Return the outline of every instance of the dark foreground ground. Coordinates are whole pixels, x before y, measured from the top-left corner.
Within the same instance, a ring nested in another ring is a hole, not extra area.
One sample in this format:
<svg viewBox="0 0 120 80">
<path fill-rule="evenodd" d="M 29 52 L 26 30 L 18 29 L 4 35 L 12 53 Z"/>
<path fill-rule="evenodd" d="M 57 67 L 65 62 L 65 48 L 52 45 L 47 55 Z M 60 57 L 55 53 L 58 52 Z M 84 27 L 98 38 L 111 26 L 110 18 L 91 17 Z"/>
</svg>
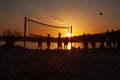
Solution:
<svg viewBox="0 0 120 80">
<path fill-rule="evenodd" d="M 27 50 L 27 51 L 24 55 L 24 50 L 21 48 L 14 48 L 8 49 L 10 48 L 4 49 L 6 48 L 1 48 L 0 51 L 1 61 L 0 65 L 1 71 L 1 78 L 0 80 L 47 80 L 45 79 L 50 80 L 120 80 L 120 51 L 117 55 L 116 52 L 114 49 L 108 49 L 102 50 L 98 49 L 94 51 L 90 50 L 89 49 L 89 54 L 86 55 L 83 50 L 73 50 L 69 51 L 65 50 L 60 51 L 54 50 L 47 51 L 45 50 L 41 51 L 31 50 Z"/>
</svg>

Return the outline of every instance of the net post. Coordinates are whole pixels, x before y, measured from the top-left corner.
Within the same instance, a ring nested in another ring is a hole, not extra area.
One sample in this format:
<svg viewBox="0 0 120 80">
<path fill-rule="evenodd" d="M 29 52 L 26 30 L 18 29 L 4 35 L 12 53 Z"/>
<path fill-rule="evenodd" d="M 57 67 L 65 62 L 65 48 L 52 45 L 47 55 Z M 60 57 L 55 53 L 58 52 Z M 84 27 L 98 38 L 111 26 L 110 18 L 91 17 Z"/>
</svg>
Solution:
<svg viewBox="0 0 120 80">
<path fill-rule="evenodd" d="M 71 50 L 72 48 L 72 25 L 71 27 Z"/>
<path fill-rule="evenodd" d="M 25 17 L 24 20 L 24 52 L 25 54 L 26 42 L 26 33 L 27 21 L 27 17 Z"/>
</svg>

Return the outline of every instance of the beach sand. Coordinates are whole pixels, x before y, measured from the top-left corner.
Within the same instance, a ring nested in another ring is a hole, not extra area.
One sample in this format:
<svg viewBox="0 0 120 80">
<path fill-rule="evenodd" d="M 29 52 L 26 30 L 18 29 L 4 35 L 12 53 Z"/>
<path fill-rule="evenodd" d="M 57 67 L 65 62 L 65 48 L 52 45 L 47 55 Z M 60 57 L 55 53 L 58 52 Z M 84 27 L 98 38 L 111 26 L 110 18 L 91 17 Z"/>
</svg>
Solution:
<svg viewBox="0 0 120 80">
<path fill-rule="evenodd" d="M 27 49 L 25 54 L 23 48 L 9 48 L 11 49 L 0 48 L 1 64 L 1 69 L 2 79 L 0 80 L 44 80 L 42 79 L 53 80 L 67 80 L 65 79 L 72 80 L 120 80 L 120 51 L 117 55 L 115 49 L 103 49 L 105 50 L 98 49 L 94 50 L 96 51 L 90 50 L 89 49 L 89 54 L 88 52 L 87 56 L 83 50 L 60 50 L 62 51 L 54 50 L 45 51 L 47 50 L 41 50 L 35 51 L 37 50 L 31 50 Z"/>
</svg>

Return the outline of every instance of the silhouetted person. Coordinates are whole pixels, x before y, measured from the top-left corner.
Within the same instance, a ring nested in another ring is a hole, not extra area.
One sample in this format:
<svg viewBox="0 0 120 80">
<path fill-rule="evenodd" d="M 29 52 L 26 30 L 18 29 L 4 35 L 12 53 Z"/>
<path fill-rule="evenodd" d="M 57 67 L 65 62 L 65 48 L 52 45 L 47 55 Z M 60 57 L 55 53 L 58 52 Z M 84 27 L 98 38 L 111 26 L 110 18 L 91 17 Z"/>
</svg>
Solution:
<svg viewBox="0 0 120 80">
<path fill-rule="evenodd" d="M 107 48 L 111 48 L 112 47 L 111 43 L 111 39 L 112 38 L 108 37 L 106 39 L 107 44 Z"/>
<path fill-rule="evenodd" d="M 104 49 L 104 39 L 103 34 L 100 39 L 100 44 L 101 42 L 100 46 L 100 49 Z"/>
<path fill-rule="evenodd" d="M 92 49 L 95 50 L 96 46 L 95 40 L 92 36 L 91 43 Z"/>
<path fill-rule="evenodd" d="M 68 40 L 69 42 L 67 35 L 64 41 L 64 49 L 67 49 L 68 44 Z"/>
<path fill-rule="evenodd" d="M 120 47 L 120 32 L 118 32 L 117 35 L 117 44 L 116 53 L 119 53 Z"/>
<path fill-rule="evenodd" d="M 1 45 L 1 39 L 0 41 L 0 47 Z"/>
<path fill-rule="evenodd" d="M 58 42 L 57 40 L 58 45 L 57 49 L 59 50 L 60 49 L 61 51 L 62 47 L 61 37 L 61 33 L 58 33 Z"/>
<path fill-rule="evenodd" d="M 112 48 L 115 48 L 116 46 L 116 38 L 114 37 L 113 36 L 112 41 L 113 44 Z"/>
<path fill-rule="evenodd" d="M 120 38 L 117 42 L 117 54 L 119 52 L 120 48 Z"/>
<path fill-rule="evenodd" d="M 42 51 L 42 36 L 40 35 L 38 39 L 38 45 L 37 49 L 39 49 L 39 46 Z"/>
<path fill-rule="evenodd" d="M 86 34 L 83 34 L 83 41 L 85 53 L 88 54 L 88 40 Z"/>
<path fill-rule="evenodd" d="M 50 48 L 50 34 L 48 34 L 47 41 L 47 50 L 51 49 Z"/>
<path fill-rule="evenodd" d="M 112 48 L 116 48 L 116 35 L 113 29 L 111 32 L 111 43 L 113 44 L 112 47 Z"/>
</svg>

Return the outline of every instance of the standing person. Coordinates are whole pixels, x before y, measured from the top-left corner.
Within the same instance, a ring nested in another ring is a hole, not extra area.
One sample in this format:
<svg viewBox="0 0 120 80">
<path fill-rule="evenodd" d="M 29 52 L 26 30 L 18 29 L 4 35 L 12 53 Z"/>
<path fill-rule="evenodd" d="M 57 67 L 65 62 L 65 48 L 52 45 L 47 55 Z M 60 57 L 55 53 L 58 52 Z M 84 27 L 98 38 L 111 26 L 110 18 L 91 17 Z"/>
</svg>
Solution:
<svg viewBox="0 0 120 80">
<path fill-rule="evenodd" d="M 111 39 L 109 35 L 106 39 L 107 44 L 107 48 L 111 48 L 112 47 L 111 43 Z"/>
<path fill-rule="evenodd" d="M 51 49 L 50 48 L 50 34 L 48 34 L 47 41 L 47 50 Z"/>
<path fill-rule="evenodd" d="M 100 49 L 104 49 L 105 48 L 104 45 L 104 37 L 102 33 L 101 35 L 100 41 L 101 45 L 100 43 Z"/>
<path fill-rule="evenodd" d="M 83 41 L 85 53 L 88 54 L 88 40 L 86 34 L 84 32 L 83 37 Z"/>
<path fill-rule="evenodd" d="M 117 42 L 117 49 L 116 53 L 118 53 L 120 49 L 120 39 L 118 39 Z"/>
<path fill-rule="evenodd" d="M 1 37 L 0 39 L 0 47 L 1 45 Z"/>
<path fill-rule="evenodd" d="M 96 47 L 95 38 L 91 36 L 92 37 L 91 40 L 91 45 L 93 50 L 95 50 Z"/>
<path fill-rule="evenodd" d="M 37 49 L 39 49 L 39 46 L 42 51 L 42 36 L 40 35 L 38 39 L 38 45 Z"/>
<path fill-rule="evenodd" d="M 62 47 L 61 37 L 61 33 L 58 33 L 58 42 L 57 40 L 58 45 L 57 49 L 59 50 L 60 49 L 61 51 Z"/>
<path fill-rule="evenodd" d="M 116 48 L 116 44 L 117 40 L 116 39 L 116 35 L 112 35 L 113 37 L 112 36 L 112 41 L 113 45 L 112 48 Z"/>
<path fill-rule="evenodd" d="M 120 36 L 120 32 L 117 32 L 117 44 L 116 53 L 119 53 L 120 47 L 120 38 L 119 34 Z"/>
<path fill-rule="evenodd" d="M 68 43 L 68 38 L 67 35 L 64 41 L 64 49 L 67 49 Z"/>
</svg>

